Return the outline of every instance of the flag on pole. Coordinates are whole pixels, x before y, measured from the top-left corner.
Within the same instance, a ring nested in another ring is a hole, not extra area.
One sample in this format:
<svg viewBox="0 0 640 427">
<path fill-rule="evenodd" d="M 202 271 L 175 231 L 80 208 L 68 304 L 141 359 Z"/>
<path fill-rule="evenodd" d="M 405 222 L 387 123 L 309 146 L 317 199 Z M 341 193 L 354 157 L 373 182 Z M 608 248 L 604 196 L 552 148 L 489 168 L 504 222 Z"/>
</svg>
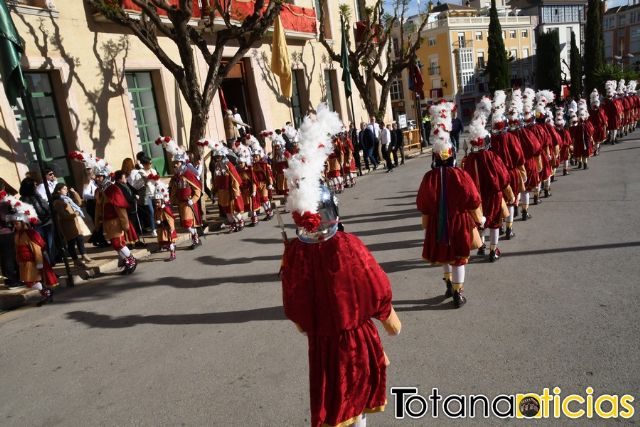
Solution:
<svg viewBox="0 0 640 427">
<path fill-rule="evenodd" d="M 292 94 L 292 73 L 289 55 L 284 30 L 281 21 L 280 16 L 277 16 L 274 25 L 274 29 L 272 43 L 272 52 L 271 66 L 272 72 L 280 78 L 280 86 L 282 95 L 287 98 L 291 98 Z"/>
<path fill-rule="evenodd" d="M 423 90 L 424 88 L 424 81 L 422 77 L 420 67 L 414 62 L 409 68 L 409 77 L 408 86 L 411 91 L 415 92 L 417 96 L 421 99 L 425 99 Z"/>
<path fill-rule="evenodd" d="M 5 0 L 0 0 L 0 69 L 7 97 L 11 105 L 16 105 L 16 100 L 21 94 L 26 87 L 22 72 L 20 65 L 20 60 L 23 50 L 17 31 L 8 10 Z"/>
<path fill-rule="evenodd" d="M 344 83 L 344 87 L 346 96 L 350 97 L 352 93 L 351 85 L 351 81 L 349 69 L 348 47 L 347 43 L 346 32 L 346 28 L 343 21 L 341 16 L 341 30 L 342 36 L 341 51 L 341 60 L 342 74 L 341 79 Z"/>
</svg>

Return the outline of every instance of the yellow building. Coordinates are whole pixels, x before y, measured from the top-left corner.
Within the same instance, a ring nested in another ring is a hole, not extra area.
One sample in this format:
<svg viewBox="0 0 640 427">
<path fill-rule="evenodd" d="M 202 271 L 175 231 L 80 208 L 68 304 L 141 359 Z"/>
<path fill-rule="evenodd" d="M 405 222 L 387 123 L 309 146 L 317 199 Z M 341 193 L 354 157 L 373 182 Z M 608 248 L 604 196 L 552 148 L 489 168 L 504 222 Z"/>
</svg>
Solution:
<svg viewBox="0 0 640 427">
<path fill-rule="evenodd" d="M 21 60 L 27 81 L 34 94 L 38 126 L 43 138 L 42 151 L 47 164 L 53 167 L 60 178 L 77 186 L 81 184 L 83 171 L 66 158 L 72 150 L 84 150 L 106 159 L 117 170 L 123 159 L 143 150 L 151 156 L 157 169 L 168 174 L 165 152 L 153 142 L 160 135 L 172 135 L 180 145 L 187 145 L 191 115 L 172 75 L 135 36 L 96 13 L 83 1 L 58 0 L 8 0 L 11 15 L 27 51 Z M 346 123 L 352 120 L 340 75 L 340 65 L 328 59 L 324 48 L 317 40 L 316 0 L 285 1 L 282 14 L 293 72 L 294 90 L 292 103 L 280 95 L 278 78 L 270 72 L 271 32 L 261 43 L 250 50 L 224 81 L 221 88 L 228 107 L 235 106 L 254 132 L 282 127 L 287 121 L 299 122 L 308 111 L 322 101 L 327 101 Z M 30 170 L 36 170 L 34 146 L 22 108 L 11 108 L 3 90 L 0 94 L 0 176 L 15 188 Z M 217 94 L 211 106 L 206 137 L 225 140 L 221 97 Z M 338 53 L 341 41 L 338 2 L 326 1 L 325 15 L 329 17 L 325 28 Z M 352 29 L 370 0 L 349 0 L 352 10 Z M 367 113 L 354 85 L 355 121 L 367 120 Z M 161 37 L 159 44 L 178 62 L 176 46 Z M 198 50 L 194 49 L 200 76 L 206 76 L 207 67 Z M 203 25 L 199 18 L 201 1 L 194 0 L 195 10 L 192 25 Z M 239 7 L 251 6 L 252 0 L 232 0 Z M 133 15 L 137 13 L 130 0 L 122 0 Z M 223 57 L 231 57 L 236 49 L 227 46 Z"/>
<path fill-rule="evenodd" d="M 422 65 L 421 72 L 424 83 L 424 91 L 425 99 L 421 100 L 422 107 L 442 97 L 456 102 L 463 118 L 469 118 L 473 113 L 477 100 L 488 92 L 487 79 L 482 75 L 488 58 L 488 39 L 489 17 L 480 15 L 486 11 L 486 7 L 480 5 L 476 8 L 445 3 L 433 8 L 422 34 L 422 44 L 416 55 Z M 533 64 L 532 57 L 535 53 L 535 36 L 534 31 L 537 25 L 537 16 L 512 16 L 513 11 L 502 6 L 499 10 L 499 17 L 506 49 L 512 59 L 510 66 L 512 86 L 533 85 Z M 408 72 L 404 72 L 401 92 L 398 83 L 391 95 L 394 114 L 406 114 L 411 119 L 416 119 L 416 102 L 412 92 L 408 89 Z M 410 22 L 419 22 L 420 16 L 410 18 Z"/>
</svg>

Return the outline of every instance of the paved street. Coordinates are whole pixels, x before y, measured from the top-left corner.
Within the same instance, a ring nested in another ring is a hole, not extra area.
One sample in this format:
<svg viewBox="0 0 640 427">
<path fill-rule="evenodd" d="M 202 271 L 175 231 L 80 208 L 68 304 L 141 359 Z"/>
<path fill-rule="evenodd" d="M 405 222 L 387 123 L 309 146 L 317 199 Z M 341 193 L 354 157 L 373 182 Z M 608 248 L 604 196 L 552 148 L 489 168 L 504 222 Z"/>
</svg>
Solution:
<svg viewBox="0 0 640 427">
<path fill-rule="evenodd" d="M 440 297 L 444 290 L 440 267 L 431 267 L 420 260 L 422 238 L 419 215 L 415 209 L 415 193 L 430 160 L 425 157 L 413 159 L 391 174 L 378 171 L 362 179 L 340 197 L 345 229 L 361 237 L 392 279 L 395 306 L 404 325 L 400 337 L 382 337 L 390 362 L 387 386 L 417 386 L 425 396 L 436 386 L 442 394 L 516 394 L 560 386 L 563 395 L 595 388 L 594 395 L 630 393 L 640 398 L 639 286 L 640 266 L 640 130 L 617 146 L 603 146 L 601 155 L 590 160 L 590 169 L 559 177 L 552 187 L 552 197 L 531 208 L 532 221 L 514 223 L 515 240 L 502 243 L 503 257 L 494 265 L 474 259 L 467 269 L 465 288 L 469 303 L 458 311 Z M 275 219 L 237 234 L 211 235 L 197 251 L 179 251 L 177 263 L 164 263 L 165 253 L 141 263 L 133 277 L 110 276 L 59 295 L 54 304 L 39 309 L 31 307 L 0 315 L 0 424 L 4 426 L 129 426 L 221 425 L 230 426 L 303 426 L 309 424 L 306 340 L 283 315 L 280 284 L 277 273 L 283 247 Z M 394 420 L 392 395 L 385 413 L 368 416 L 368 426 L 412 426 L 433 423 L 430 413 L 427 420 Z M 503 425 L 505 421 L 474 419 L 466 424 Z M 448 424 L 441 416 L 435 425 Z"/>
</svg>

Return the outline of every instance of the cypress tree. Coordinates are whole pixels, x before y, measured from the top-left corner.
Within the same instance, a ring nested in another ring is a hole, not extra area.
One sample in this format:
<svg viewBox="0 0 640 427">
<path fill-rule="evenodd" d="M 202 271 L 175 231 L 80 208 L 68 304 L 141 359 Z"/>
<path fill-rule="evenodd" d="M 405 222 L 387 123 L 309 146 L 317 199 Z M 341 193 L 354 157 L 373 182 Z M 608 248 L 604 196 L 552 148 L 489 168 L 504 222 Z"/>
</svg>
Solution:
<svg viewBox="0 0 640 427">
<path fill-rule="evenodd" d="M 561 84 L 561 71 L 560 54 L 559 35 L 557 30 L 539 34 L 536 50 L 536 85 L 538 89 L 548 89 L 553 91 L 558 98 L 560 94 Z"/>
<path fill-rule="evenodd" d="M 577 46 L 574 32 L 571 32 L 570 62 L 570 72 L 571 84 L 570 93 L 573 98 L 577 99 L 581 97 L 583 93 L 583 87 L 582 82 L 583 72 L 582 59 L 579 50 Z"/>
<path fill-rule="evenodd" d="M 604 47 L 602 26 L 603 14 L 603 4 L 601 0 L 589 0 L 588 4 L 587 17 L 585 28 L 584 57 L 584 63 L 585 85 L 587 93 L 598 87 L 598 71 L 604 64 Z"/>
<path fill-rule="evenodd" d="M 498 16 L 495 0 L 491 1 L 489 30 L 488 35 L 488 59 L 486 68 L 486 72 L 488 76 L 488 85 L 491 92 L 500 89 L 507 89 L 510 85 L 508 60 L 502 35 L 502 31 Z"/>
</svg>

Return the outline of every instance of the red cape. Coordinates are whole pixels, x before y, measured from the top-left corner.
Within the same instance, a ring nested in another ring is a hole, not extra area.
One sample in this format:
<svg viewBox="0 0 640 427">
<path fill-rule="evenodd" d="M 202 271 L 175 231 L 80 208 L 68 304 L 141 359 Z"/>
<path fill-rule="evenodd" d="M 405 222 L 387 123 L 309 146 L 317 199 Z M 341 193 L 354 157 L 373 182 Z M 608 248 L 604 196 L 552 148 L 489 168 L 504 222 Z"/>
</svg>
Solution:
<svg viewBox="0 0 640 427">
<path fill-rule="evenodd" d="M 319 427 L 323 424 L 337 425 L 362 413 L 366 409 L 374 409 L 386 405 L 386 369 L 382 345 L 376 328 L 370 318 L 385 320 L 390 316 L 392 293 L 387 276 L 363 243 L 354 235 L 338 232 L 334 237 L 322 243 L 308 244 L 296 239 L 288 243 L 283 256 L 282 281 L 284 310 L 287 317 L 297 324 L 307 333 L 309 348 L 311 427 Z"/>
</svg>

